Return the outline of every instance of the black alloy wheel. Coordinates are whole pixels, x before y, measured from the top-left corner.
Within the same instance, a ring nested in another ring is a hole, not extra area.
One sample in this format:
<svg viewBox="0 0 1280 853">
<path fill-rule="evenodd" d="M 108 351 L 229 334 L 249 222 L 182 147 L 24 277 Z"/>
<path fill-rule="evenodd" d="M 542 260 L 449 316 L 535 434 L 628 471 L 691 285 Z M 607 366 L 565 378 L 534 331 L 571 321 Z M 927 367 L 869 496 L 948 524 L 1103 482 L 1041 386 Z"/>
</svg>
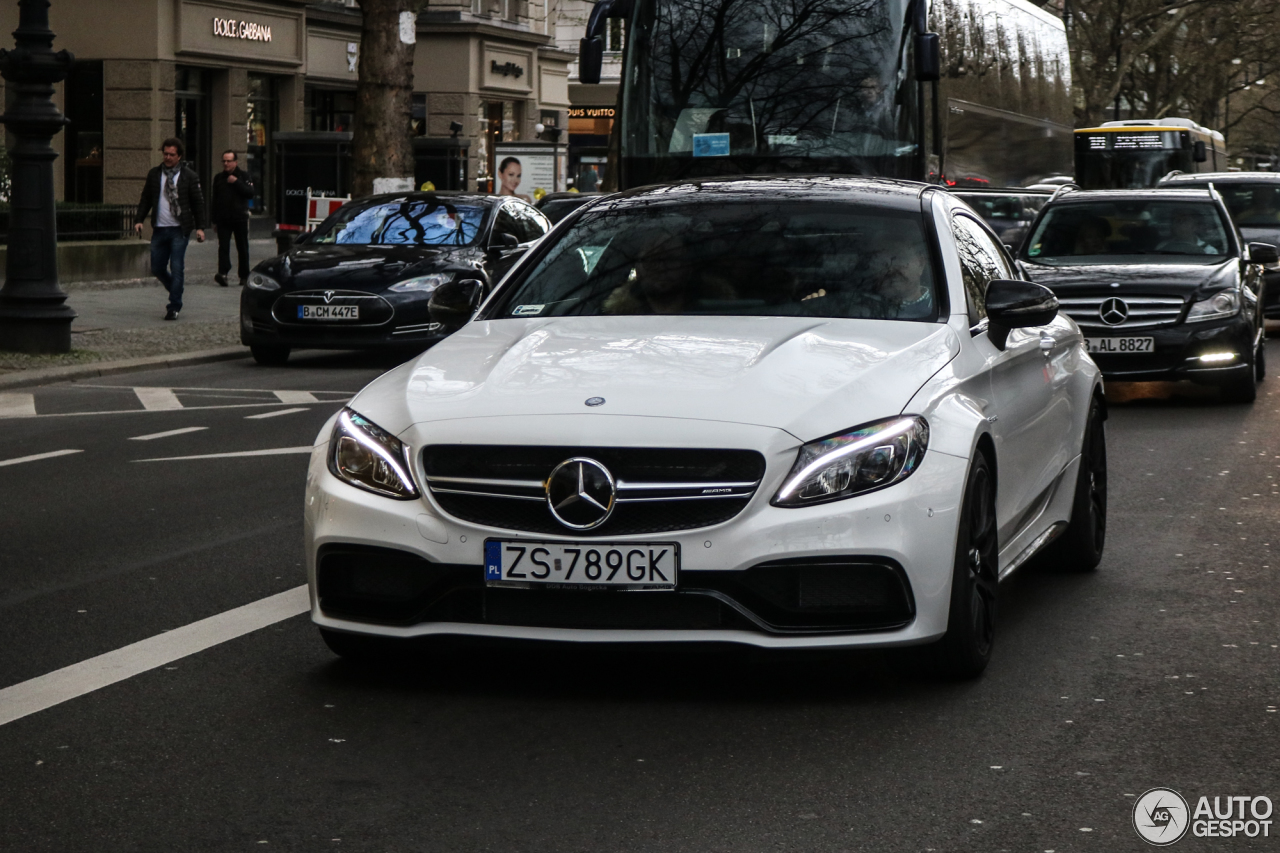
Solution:
<svg viewBox="0 0 1280 853">
<path fill-rule="evenodd" d="M 997 605 L 998 573 L 998 542 L 994 475 L 986 455 L 979 452 L 970 468 L 958 527 L 947 633 L 935 646 L 936 660 L 940 674 L 955 679 L 975 679 L 985 670 L 992 653 Z"/>
<path fill-rule="evenodd" d="M 1088 572 L 1095 570 L 1100 562 L 1105 544 L 1107 505 L 1107 464 L 1104 408 L 1100 399 L 1095 396 L 1091 403 L 1085 428 L 1079 467 L 1074 493 L 1070 523 L 1066 531 L 1046 549 L 1045 556 L 1048 561 L 1061 568 L 1073 571 Z"/>
<path fill-rule="evenodd" d="M 266 366 L 278 366 L 283 365 L 287 362 L 291 349 L 286 346 L 275 346 L 259 344 L 251 344 L 250 348 L 252 356 L 258 364 Z"/>
</svg>

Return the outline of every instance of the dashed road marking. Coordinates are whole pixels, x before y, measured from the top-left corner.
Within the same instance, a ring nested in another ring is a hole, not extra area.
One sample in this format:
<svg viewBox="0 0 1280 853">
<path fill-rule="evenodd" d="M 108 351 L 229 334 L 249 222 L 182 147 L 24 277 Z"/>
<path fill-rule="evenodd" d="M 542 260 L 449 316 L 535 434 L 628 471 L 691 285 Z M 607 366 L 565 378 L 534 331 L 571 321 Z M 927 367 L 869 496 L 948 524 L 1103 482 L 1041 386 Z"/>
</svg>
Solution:
<svg viewBox="0 0 1280 853">
<path fill-rule="evenodd" d="M 0 690 L 0 726 L 215 646 L 309 611 L 310 605 L 307 586 L 303 585 L 158 635 L 27 681 Z"/>
<path fill-rule="evenodd" d="M 204 426 L 193 426 L 144 435 L 132 437 L 128 440 L 135 440 L 144 441 L 168 437 L 201 431 L 209 429 Z"/>
<path fill-rule="evenodd" d="M 273 392 L 280 402 L 292 404 L 305 403 L 315 403 L 319 401 L 312 392 L 306 391 L 290 391 L 286 390 L 282 391 L 278 390 Z"/>
<path fill-rule="evenodd" d="M 309 411 L 307 408 L 289 408 L 252 415 L 246 416 L 245 419 L 262 419 L 295 413 Z"/>
<path fill-rule="evenodd" d="M 0 418 L 33 416 L 37 414 L 35 406 L 34 395 L 27 393 L 0 393 Z"/>
<path fill-rule="evenodd" d="M 184 408 L 171 388 L 146 387 L 133 387 L 133 391 L 145 409 L 149 411 L 171 410 Z"/>
<path fill-rule="evenodd" d="M 7 466 L 36 461 L 85 452 L 80 449 L 65 449 L 56 451 L 49 452 L 4 460 L 0 460 L 0 467 Z"/>
<path fill-rule="evenodd" d="M 247 457 L 255 457 L 279 455 L 308 454 L 313 450 L 312 446 L 304 446 L 300 447 L 276 448 L 259 450 L 221 453 L 159 458 L 132 460 L 136 462 L 169 461 L 179 461 Z"/>
</svg>

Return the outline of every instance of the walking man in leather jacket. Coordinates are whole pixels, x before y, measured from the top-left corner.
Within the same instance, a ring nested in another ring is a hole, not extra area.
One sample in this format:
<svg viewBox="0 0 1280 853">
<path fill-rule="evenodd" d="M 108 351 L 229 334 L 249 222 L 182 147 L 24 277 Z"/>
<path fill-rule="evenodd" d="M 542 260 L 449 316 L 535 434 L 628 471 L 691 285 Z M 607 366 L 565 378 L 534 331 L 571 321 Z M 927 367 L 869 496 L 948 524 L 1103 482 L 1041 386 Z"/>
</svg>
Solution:
<svg viewBox="0 0 1280 853">
<path fill-rule="evenodd" d="M 218 271 L 214 279 L 222 287 L 228 286 L 227 275 L 231 269 L 230 254 L 230 241 L 234 237 L 237 254 L 239 279 L 241 287 L 245 285 L 250 269 L 248 245 L 248 203 L 253 198 L 255 190 L 248 174 L 239 167 L 236 153 L 230 149 L 222 153 L 222 171 L 212 179 L 211 220 L 216 229 L 218 242 Z"/>
<path fill-rule="evenodd" d="M 135 230 L 140 236 L 145 219 L 150 215 L 153 232 L 151 243 L 151 272 L 164 286 L 170 294 L 164 320 L 177 320 L 181 309 L 184 280 L 185 254 L 191 232 L 195 231 L 197 242 L 204 242 L 205 202 L 197 174 L 182 163 L 183 143 L 179 138 L 167 138 L 162 144 L 163 163 L 150 170 L 146 178 L 135 217 Z"/>
</svg>

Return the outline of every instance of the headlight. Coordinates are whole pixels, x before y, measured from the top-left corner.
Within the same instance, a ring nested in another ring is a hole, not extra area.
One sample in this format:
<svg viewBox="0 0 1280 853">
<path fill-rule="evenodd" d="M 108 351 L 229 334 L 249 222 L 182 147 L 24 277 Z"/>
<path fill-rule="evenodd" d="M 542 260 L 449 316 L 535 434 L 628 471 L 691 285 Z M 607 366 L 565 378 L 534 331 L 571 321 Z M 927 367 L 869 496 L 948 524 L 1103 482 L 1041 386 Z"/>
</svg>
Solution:
<svg viewBox="0 0 1280 853">
<path fill-rule="evenodd" d="M 401 441 L 351 409 L 344 408 L 335 424 L 330 442 L 329 469 L 338 478 L 361 489 L 392 498 L 410 500 L 419 496 L 409 471 L 405 445 Z"/>
<path fill-rule="evenodd" d="M 1216 319 L 1229 317 L 1237 313 L 1240 309 L 1240 298 L 1237 292 L 1224 290 L 1211 295 L 1205 299 L 1196 302 L 1192 305 L 1187 318 L 1188 321 L 1196 321 Z"/>
<path fill-rule="evenodd" d="M 397 283 L 389 287 L 390 291 L 403 293 L 410 292 L 428 294 L 441 285 L 453 280 L 453 275 L 448 273 L 436 273 L 408 279 Z"/>
<path fill-rule="evenodd" d="M 254 272 L 249 277 L 247 281 L 247 287 L 251 289 L 267 292 L 280 290 L 281 286 L 278 282 L 269 276 L 258 272 Z"/>
<path fill-rule="evenodd" d="M 838 435 L 808 443 L 801 448 L 795 464 L 772 502 L 774 506 L 787 507 L 805 506 L 846 498 L 888 486 L 903 480 L 917 468 L 928 446 L 929 428 L 924 418 L 917 416 L 903 416 L 875 423 Z"/>
</svg>

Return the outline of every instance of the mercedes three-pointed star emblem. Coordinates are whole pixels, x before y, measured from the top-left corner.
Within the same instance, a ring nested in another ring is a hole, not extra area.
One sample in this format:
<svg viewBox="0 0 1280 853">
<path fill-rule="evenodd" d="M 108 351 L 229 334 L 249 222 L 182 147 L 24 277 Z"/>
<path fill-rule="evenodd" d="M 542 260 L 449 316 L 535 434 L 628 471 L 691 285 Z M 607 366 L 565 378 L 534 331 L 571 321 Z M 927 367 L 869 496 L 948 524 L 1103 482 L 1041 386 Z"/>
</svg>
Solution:
<svg viewBox="0 0 1280 853">
<path fill-rule="evenodd" d="M 575 457 L 564 461 L 556 467 L 546 481 L 546 490 L 548 506 L 554 517 L 566 527 L 577 530 L 586 530 L 600 526 L 609 518 L 615 506 L 616 484 L 612 474 L 598 461 L 588 458 Z"/>
<path fill-rule="evenodd" d="M 1119 325 L 1125 322 L 1129 315 L 1129 306 L 1121 299 L 1114 296 L 1103 301 L 1099 307 L 1098 314 L 1101 320 L 1108 325 L 1113 326 Z"/>
</svg>

